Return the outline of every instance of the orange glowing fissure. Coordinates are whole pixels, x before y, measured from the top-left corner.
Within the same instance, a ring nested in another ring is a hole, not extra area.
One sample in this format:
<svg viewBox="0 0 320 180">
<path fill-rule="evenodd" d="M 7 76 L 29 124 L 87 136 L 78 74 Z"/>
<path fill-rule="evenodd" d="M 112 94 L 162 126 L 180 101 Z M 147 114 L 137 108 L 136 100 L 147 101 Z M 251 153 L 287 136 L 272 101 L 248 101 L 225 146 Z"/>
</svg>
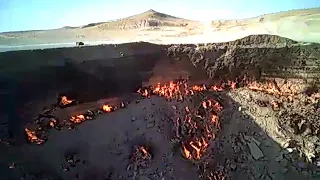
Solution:
<svg viewBox="0 0 320 180">
<path fill-rule="evenodd" d="M 247 87 L 251 90 L 264 92 L 270 94 L 279 95 L 283 95 L 282 91 L 281 93 L 280 91 L 274 84 L 270 83 L 266 83 L 264 84 L 256 82 L 250 82 L 252 83 L 248 83 Z"/>
<path fill-rule="evenodd" d="M 153 90 L 150 93 L 147 89 L 143 90 L 139 89 L 137 92 L 143 96 L 148 97 L 152 94 L 151 93 L 168 98 L 173 98 L 173 96 L 181 94 L 182 95 L 194 95 L 194 92 L 199 92 L 207 90 L 211 90 L 219 92 L 223 91 L 226 89 L 231 90 L 235 90 L 237 87 L 237 83 L 229 80 L 229 81 L 225 82 L 220 85 L 213 85 L 208 88 L 204 85 L 196 85 L 190 86 L 185 82 L 176 82 L 176 83 L 172 81 L 167 84 L 168 83 L 160 84 L 162 83 L 157 83 L 157 85 L 152 88 Z M 261 91 L 269 94 L 284 95 L 276 86 L 276 85 L 270 82 L 264 83 L 259 83 L 255 81 L 253 82 L 247 82 L 245 83 L 248 88 L 255 91 Z M 293 94 L 291 91 L 289 94 Z M 184 91 L 180 90 L 184 89 Z"/>
<path fill-rule="evenodd" d="M 146 149 L 142 146 L 139 147 L 140 151 L 142 151 L 144 159 L 145 158 L 149 157 L 148 156 L 148 153 Z"/>
<path fill-rule="evenodd" d="M 203 154 L 206 150 L 208 146 L 208 144 L 203 137 L 201 140 L 195 140 L 188 143 L 189 145 L 192 149 L 192 151 L 190 150 L 184 145 L 182 147 L 182 152 L 185 158 L 188 159 L 192 159 L 199 160 L 202 156 Z M 195 152 L 193 156 L 192 152 L 193 151 Z"/>
<path fill-rule="evenodd" d="M 111 112 L 112 110 L 112 106 L 108 105 L 103 105 L 102 108 L 103 111 L 106 112 Z"/>
<path fill-rule="evenodd" d="M 153 94 L 164 97 L 170 99 L 176 98 L 182 100 L 184 95 L 193 95 L 197 92 L 208 91 L 223 91 L 224 89 L 233 90 L 237 88 L 237 82 L 229 81 L 220 85 L 209 86 L 209 88 L 205 85 L 197 85 L 189 86 L 185 81 L 181 81 L 175 82 L 171 81 L 171 82 L 163 84 L 159 83 L 151 88 L 139 89 L 138 93 L 145 97 L 149 97 Z M 186 157 L 192 158 L 198 158 L 203 148 L 207 146 L 203 146 L 203 144 L 208 144 L 204 140 L 205 137 L 208 141 L 215 137 L 210 127 L 206 126 L 205 130 L 208 136 L 201 138 L 203 141 L 200 148 L 199 142 L 195 141 L 190 142 L 189 144 L 196 152 L 196 156 L 192 157 L 192 152 L 186 148 L 188 147 L 183 146 L 183 151 Z M 274 84 L 270 83 L 247 82 L 246 85 L 249 89 L 256 91 L 260 91 L 265 92 L 270 94 L 283 95 L 283 94 Z M 217 101 L 213 100 L 204 100 L 202 103 L 202 107 L 205 109 L 211 108 L 216 112 L 220 112 L 223 108 Z M 38 144 L 45 142 L 36 136 L 36 133 L 26 128 L 25 131 L 28 137 L 29 141 Z M 79 114 L 71 117 L 70 121 L 76 124 L 82 123 L 84 121 L 91 118 L 83 114 Z M 117 109 L 116 107 L 109 105 L 104 105 L 100 108 L 103 112 L 108 113 L 113 111 Z M 214 112 L 211 116 L 211 121 L 218 129 L 219 123 L 218 116 Z M 60 103 L 63 105 L 67 105 L 73 102 L 75 100 L 69 100 L 66 96 L 62 96 Z M 196 128 L 197 124 L 192 124 L 192 121 L 190 117 L 186 117 L 186 122 L 190 124 L 192 127 Z M 49 126 L 54 127 L 56 123 L 56 120 L 50 122 Z M 273 107 L 278 108 L 280 104 L 276 103 L 272 103 Z M 190 113 L 190 109 L 186 106 L 186 113 Z M 122 102 L 120 107 L 125 107 Z"/>
<path fill-rule="evenodd" d="M 192 140 L 187 142 L 183 142 L 182 148 L 181 151 L 183 155 L 186 159 L 193 160 L 199 160 L 207 150 L 209 144 L 208 143 L 209 141 L 214 139 L 215 135 L 213 131 L 212 126 L 208 125 L 205 125 L 204 128 L 205 133 L 200 136 L 200 138 L 195 138 Z M 219 113 L 223 108 L 217 101 L 213 100 L 203 100 L 201 104 L 204 109 L 208 109 L 210 113 L 211 110 L 211 112 L 210 121 L 214 127 L 218 128 L 219 130 L 220 126 L 219 117 L 217 113 Z M 188 127 L 194 129 L 198 129 L 198 124 L 192 120 L 190 110 L 188 106 L 185 107 L 186 113 L 186 115 L 184 124 L 189 124 Z"/>
<path fill-rule="evenodd" d="M 32 131 L 27 128 L 25 128 L 25 131 L 27 135 L 28 140 L 33 143 L 37 144 L 41 144 L 45 142 L 44 140 L 37 137 L 36 132 Z"/>
<path fill-rule="evenodd" d="M 187 149 L 184 145 L 183 147 L 183 153 L 186 159 L 191 159 L 192 158 L 191 153 L 188 149 L 187 151 Z"/>
<path fill-rule="evenodd" d="M 72 116 L 70 120 L 71 121 L 76 124 L 78 124 L 86 120 L 85 116 L 81 114 L 82 115 Z"/>
<path fill-rule="evenodd" d="M 173 98 L 178 96 L 180 99 L 180 96 L 185 95 L 194 95 L 195 92 L 199 92 L 209 90 L 218 91 L 216 92 L 222 91 L 227 87 L 232 90 L 236 89 L 236 82 L 230 81 L 221 85 L 214 85 L 209 88 L 208 89 L 206 85 L 197 85 L 189 86 L 186 82 L 182 82 L 178 81 L 176 83 L 172 81 L 168 83 L 170 84 L 165 83 L 163 84 L 159 83 L 155 86 L 149 91 L 145 88 L 144 90 L 140 89 L 137 91 L 138 93 L 145 97 L 150 97 L 151 93 L 151 92 L 156 95 L 162 96 L 169 99 Z"/>
<path fill-rule="evenodd" d="M 183 154 L 186 159 L 190 159 L 199 160 L 207 149 L 209 141 L 215 138 L 215 135 L 211 127 L 205 124 L 204 131 L 207 133 L 202 138 L 193 140 L 188 142 L 184 142 L 181 149 Z M 274 95 L 285 95 L 283 94 L 294 95 L 290 92 L 283 93 L 277 85 L 273 83 L 263 83 L 253 82 L 249 83 L 247 82 L 245 86 L 251 90 L 258 91 Z M 223 109 L 220 103 L 214 100 L 204 100 L 201 104 L 204 109 L 210 109 L 214 110 L 211 115 L 210 120 L 214 127 L 220 128 L 219 116 L 216 114 Z M 225 90 L 225 84 L 221 85 L 221 86 L 217 85 L 213 85 L 210 89 L 217 92 Z M 186 92 L 198 91 L 202 91 L 207 89 L 201 88 L 206 86 L 193 86 L 190 90 L 186 90 Z M 236 82 L 228 81 L 227 85 L 228 85 L 229 90 L 234 90 L 237 86 Z M 190 117 L 186 117 L 185 122 L 190 124 L 190 127 L 196 128 L 196 123 L 195 126 L 191 125 L 192 121 Z M 273 101 L 272 105 L 274 109 L 278 109 L 280 106 L 279 102 Z M 166 88 L 166 86 L 161 86 L 159 84 L 157 90 Z M 186 113 L 190 113 L 189 107 L 186 107 Z"/>
<path fill-rule="evenodd" d="M 83 121 L 87 120 L 87 117 L 85 115 L 81 114 L 79 115 L 73 116 L 70 118 L 70 122 L 71 121 L 76 124 L 82 123 Z M 113 107 L 109 105 L 103 105 L 101 108 L 103 112 L 109 113 L 110 112 L 113 110 Z"/>
<path fill-rule="evenodd" d="M 66 105 L 70 104 L 75 100 L 67 100 L 69 99 L 65 96 L 62 96 L 61 99 L 61 103 L 62 105 Z"/>
</svg>

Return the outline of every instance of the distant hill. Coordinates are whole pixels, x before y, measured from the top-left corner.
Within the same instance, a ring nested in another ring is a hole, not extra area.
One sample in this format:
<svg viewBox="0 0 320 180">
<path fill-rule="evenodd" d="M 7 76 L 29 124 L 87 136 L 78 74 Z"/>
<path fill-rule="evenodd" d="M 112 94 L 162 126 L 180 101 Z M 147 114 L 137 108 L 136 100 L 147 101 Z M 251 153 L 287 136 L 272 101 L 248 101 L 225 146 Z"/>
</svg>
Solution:
<svg viewBox="0 0 320 180">
<path fill-rule="evenodd" d="M 259 16 L 246 19 L 230 20 L 216 20 L 211 23 L 213 27 L 218 28 L 227 28 L 239 26 L 245 26 L 266 22 L 273 22 L 280 21 L 285 19 L 290 18 L 294 19 L 295 21 L 299 20 L 300 21 L 305 21 L 308 26 L 310 22 L 311 23 L 316 23 L 320 25 L 320 21 L 316 20 L 319 19 L 320 15 L 320 8 L 312 8 L 310 9 L 302 9 L 285 11 L 267 14 L 266 14 Z"/>
<path fill-rule="evenodd" d="M 80 28 L 86 28 L 95 26 L 106 23 L 104 22 L 99 22 L 97 23 L 91 23 L 83 26 Z"/>
<path fill-rule="evenodd" d="M 74 29 L 78 27 L 66 26 L 65 26 L 61 28 L 64 29 Z"/>
<path fill-rule="evenodd" d="M 146 12 L 128 17 L 113 21 L 101 23 L 92 23 L 81 28 L 92 28 L 97 27 L 100 29 L 135 29 L 152 27 L 156 28 L 157 27 L 161 27 L 165 26 L 170 27 L 185 27 L 191 25 L 198 24 L 199 22 L 189 20 L 169 15 L 155 11 L 151 9 L 147 11 Z"/>
</svg>

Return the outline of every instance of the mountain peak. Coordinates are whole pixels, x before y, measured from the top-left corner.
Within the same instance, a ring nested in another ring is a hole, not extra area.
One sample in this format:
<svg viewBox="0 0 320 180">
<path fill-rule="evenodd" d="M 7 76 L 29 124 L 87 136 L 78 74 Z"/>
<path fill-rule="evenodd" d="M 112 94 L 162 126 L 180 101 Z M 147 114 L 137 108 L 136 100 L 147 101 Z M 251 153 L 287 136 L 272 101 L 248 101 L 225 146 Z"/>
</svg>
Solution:
<svg viewBox="0 0 320 180">
<path fill-rule="evenodd" d="M 152 9 L 150 9 L 146 12 L 151 12 L 156 13 L 156 11 Z"/>
<path fill-rule="evenodd" d="M 137 15 L 135 15 L 135 17 L 139 16 L 143 16 L 145 18 L 157 18 L 155 19 L 162 18 L 178 18 L 167 14 L 161 13 L 152 9 L 149 9 L 149 10 Z M 179 17 L 178 19 L 180 19 Z"/>
</svg>

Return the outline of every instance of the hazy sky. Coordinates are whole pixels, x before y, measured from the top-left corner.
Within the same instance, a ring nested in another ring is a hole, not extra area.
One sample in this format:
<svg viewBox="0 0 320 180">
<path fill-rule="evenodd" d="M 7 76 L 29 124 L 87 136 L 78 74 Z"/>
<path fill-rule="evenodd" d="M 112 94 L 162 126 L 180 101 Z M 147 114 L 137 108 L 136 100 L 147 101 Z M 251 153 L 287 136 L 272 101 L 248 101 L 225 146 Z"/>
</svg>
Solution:
<svg viewBox="0 0 320 180">
<path fill-rule="evenodd" d="M 0 32 L 13 31 L 43 29 L 50 29 L 59 28 L 65 26 L 79 26 L 94 22 L 101 22 L 124 17 L 140 13 L 151 9 L 172 15 L 189 19 L 207 21 L 209 20 L 224 19 L 246 18 L 261 15 L 267 13 L 283 11 L 293 9 L 300 9 L 305 8 L 320 7 L 320 0 L 0 0 Z"/>
</svg>

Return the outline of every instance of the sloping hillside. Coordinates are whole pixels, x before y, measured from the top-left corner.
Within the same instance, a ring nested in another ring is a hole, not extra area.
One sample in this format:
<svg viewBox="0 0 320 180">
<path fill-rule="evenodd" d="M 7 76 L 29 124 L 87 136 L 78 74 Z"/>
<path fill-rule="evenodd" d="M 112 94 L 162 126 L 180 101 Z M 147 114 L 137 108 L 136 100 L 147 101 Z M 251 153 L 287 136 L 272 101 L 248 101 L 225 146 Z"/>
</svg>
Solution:
<svg viewBox="0 0 320 180">
<path fill-rule="evenodd" d="M 125 18 L 109 22 L 102 23 L 91 27 L 97 27 L 100 29 L 131 29 L 150 28 L 154 28 L 166 26 L 173 27 L 186 27 L 192 25 L 196 25 L 200 23 L 198 22 L 189 20 L 181 18 L 176 17 L 162 13 L 155 11 L 151 9 L 143 13 L 132 16 Z"/>
<path fill-rule="evenodd" d="M 312 18 L 315 21 L 320 21 L 319 19 L 320 15 L 320 8 L 314 8 L 310 9 L 306 9 L 294 10 L 280 12 L 274 13 L 266 14 L 256 17 L 246 19 L 230 20 L 218 20 L 212 21 L 212 26 L 216 28 L 223 28 L 228 27 L 228 28 L 232 27 L 241 26 L 246 26 L 258 23 L 279 21 L 288 18 L 297 18 L 307 20 Z M 309 24 L 310 22 L 306 23 Z"/>
<path fill-rule="evenodd" d="M 211 25 L 216 31 L 241 30 L 250 30 L 256 32 L 258 31 L 267 34 L 271 34 L 280 36 L 285 37 L 299 41 L 312 42 L 320 42 L 320 8 L 313 8 L 311 9 L 294 10 L 275 13 L 267 14 L 260 16 L 248 19 L 236 20 L 228 20 L 212 21 Z"/>
</svg>

